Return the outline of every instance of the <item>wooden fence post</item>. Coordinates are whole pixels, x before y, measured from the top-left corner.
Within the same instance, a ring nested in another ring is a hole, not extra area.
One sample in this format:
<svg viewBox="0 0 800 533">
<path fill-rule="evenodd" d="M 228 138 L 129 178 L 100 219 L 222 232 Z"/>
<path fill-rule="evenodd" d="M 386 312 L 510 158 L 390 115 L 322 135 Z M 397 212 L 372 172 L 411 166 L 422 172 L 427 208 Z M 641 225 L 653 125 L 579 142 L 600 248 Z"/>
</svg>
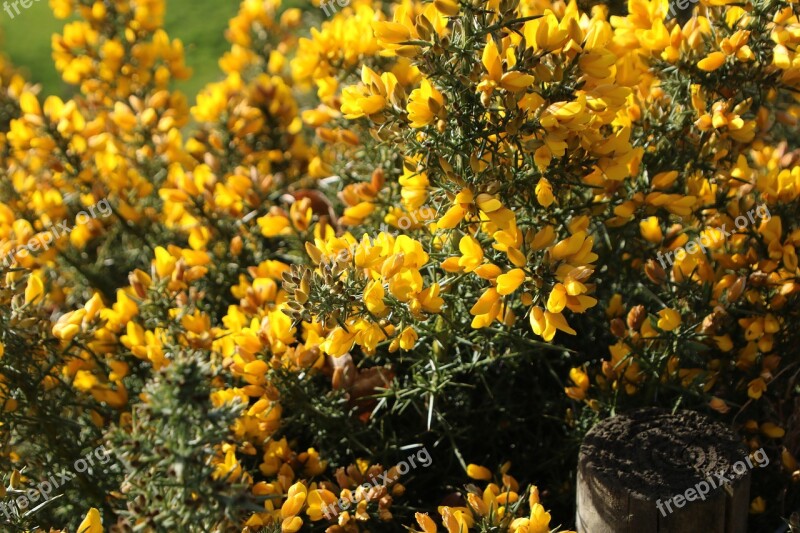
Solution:
<svg viewBox="0 0 800 533">
<path fill-rule="evenodd" d="M 588 432 L 580 449 L 577 483 L 577 533 L 746 533 L 749 504 L 750 470 L 760 466 L 749 457 L 740 439 L 728 429 L 702 414 L 689 411 L 672 412 L 654 408 L 646 408 L 604 420 Z"/>
</svg>

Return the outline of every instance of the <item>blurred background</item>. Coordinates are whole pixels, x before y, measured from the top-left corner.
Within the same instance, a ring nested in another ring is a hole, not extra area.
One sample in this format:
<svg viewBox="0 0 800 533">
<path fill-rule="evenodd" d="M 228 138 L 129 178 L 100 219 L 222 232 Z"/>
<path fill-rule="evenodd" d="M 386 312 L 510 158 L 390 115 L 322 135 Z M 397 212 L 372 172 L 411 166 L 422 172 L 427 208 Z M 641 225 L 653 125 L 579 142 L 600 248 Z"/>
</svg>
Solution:
<svg viewBox="0 0 800 533">
<path fill-rule="evenodd" d="M 237 13 L 240 0 L 166 0 L 165 28 L 171 38 L 178 38 L 183 41 L 187 65 L 193 69 L 192 78 L 175 84 L 177 88 L 183 91 L 192 103 L 198 90 L 209 81 L 215 81 L 222 76 L 216 61 L 229 46 L 224 37 L 227 21 Z M 62 95 L 69 92 L 68 86 L 62 82 L 54 67 L 51 55 L 51 34 L 62 31 L 63 25 L 71 20 L 58 20 L 54 17 L 47 0 L 36 0 L 27 10 L 20 6 L 20 14 L 11 18 L 2 8 L 2 0 L 0 0 L 0 51 L 10 56 L 13 64 L 22 70 L 29 81 L 42 84 L 42 94 L 47 95 L 53 94 Z"/>
</svg>

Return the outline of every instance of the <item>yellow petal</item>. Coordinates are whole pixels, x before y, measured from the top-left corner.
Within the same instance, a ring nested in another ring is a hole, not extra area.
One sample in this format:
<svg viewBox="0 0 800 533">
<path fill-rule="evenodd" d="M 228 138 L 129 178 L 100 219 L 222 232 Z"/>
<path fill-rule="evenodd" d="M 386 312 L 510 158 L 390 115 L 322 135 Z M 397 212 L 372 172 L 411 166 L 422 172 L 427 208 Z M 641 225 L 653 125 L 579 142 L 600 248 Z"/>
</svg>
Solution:
<svg viewBox="0 0 800 533">
<path fill-rule="evenodd" d="M 357 102 L 364 114 L 371 115 L 381 111 L 386 105 L 386 99 L 380 95 L 373 95 L 368 97 L 358 99 Z"/>
<path fill-rule="evenodd" d="M 553 203 L 554 197 L 551 184 L 549 182 L 546 178 L 541 178 L 537 184 L 535 190 L 537 200 L 542 207 L 547 207 Z M 549 164 L 549 155 L 547 161 Z"/>
<path fill-rule="evenodd" d="M 548 324 L 552 324 L 555 328 L 571 335 L 576 335 L 576 331 L 570 327 L 561 313 L 552 313 L 548 311 L 545 311 L 545 318 Z"/>
<path fill-rule="evenodd" d="M 437 527 L 434 521 L 428 515 L 417 512 L 415 516 L 417 523 L 424 533 L 437 533 Z"/>
<path fill-rule="evenodd" d="M 467 468 L 467 474 L 471 479 L 486 481 L 491 480 L 492 476 L 491 471 L 485 467 L 474 464 L 469 464 Z"/>
<path fill-rule="evenodd" d="M 501 78 L 500 82 L 500 86 L 507 90 L 513 92 L 521 91 L 532 85 L 535 80 L 533 76 L 518 71 L 506 72 Z"/>
<path fill-rule="evenodd" d="M 459 3 L 454 0 L 434 0 L 433 4 L 437 11 L 443 15 L 447 17 L 455 17 L 459 12 Z"/>
<path fill-rule="evenodd" d="M 284 519 L 281 525 L 281 533 L 296 533 L 302 526 L 303 522 L 301 518 L 297 516 L 295 516 Z"/>
<path fill-rule="evenodd" d="M 510 271 L 497 277 L 497 292 L 501 295 L 505 295 L 513 293 L 523 282 L 525 278 L 525 272 L 521 269 L 517 268 Z"/>
<path fill-rule="evenodd" d="M 410 30 L 402 24 L 388 21 L 381 21 L 379 22 L 373 22 L 372 26 L 376 37 L 383 41 L 391 43 L 397 43 L 407 41 L 410 37 Z"/>
<path fill-rule="evenodd" d="M 25 292 L 25 304 L 33 303 L 37 303 L 42 300 L 44 293 L 44 286 L 37 272 L 29 276 Z"/>
<path fill-rule="evenodd" d="M 661 243 L 663 236 L 663 234 L 659 224 L 659 218 L 652 216 L 640 221 L 640 231 L 642 235 L 648 242 L 655 243 Z"/>
<path fill-rule="evenodd" d="M 544 331 L 546 327 L 546 323 L 543 310 L 539 307 L 532 307 L 530 315 L 530 320 L 533 332 L 538 336 L 542 336 Z"/>
<path fill-rule="evenodd" d="M 486 263 L 476 268 L 474 271 L 475 274 L 484 279 L 491 280 L 495 279 L 502 274 L 502 269 L 495 265 L 490 263 Z"/>
<path fill-rule="evenodd" d="M 502 74 L 502 66 L 497 46 L 492 38 L 490 37 L 487 42 L 483 51 L 482 58 L 482 62 L 488 73 L 489 78 L 495 81 L 499 81 Z"/>
<path fill-rule="evenodd" d="M 91 508 L 84 519 L 78 527 L 78 533 L 103 533 L 103 529 L 101 521 L 101 516 L 97 508 Z"/>
<path fill-rule="evenodd" d="M 782 438 L 785 434 L 785 430 L 782 428 L 771 422 L 766 422 L 760 426 L 760 430 L 763 434 L 770 438 L 777 439 Z"/>
<path fill-rule="evenodd" d="M 665 331 L 671 331 L 677 328 L 681 322 L 681 315 L 676 311 L 670 308 L 661 310 L 658 314 L 661 318 L 659 319 L 657 324 L 659 328 Z"/>
<path fill-rule="evenodd" d="M 726 56 L 723 52 L 713 52 L 707 56 L 703 59 L 697 63 L 698 68 L 707 72 L 713 71 L 719 68 L 724 64 Z"/>
<path fill-rule="evenodd" d="M 557 283 L 549 295 L 547 303 L 547 310 L 552 313 L 559 313 L 565 308 L 567 301 L 567 295 L 566 288 L 561 283 Z"/>
<path fill-rule="evenodd" d="M 482 315 L 488 313 L 499 299 L 499 293 L 493 288 L 488 288 L 473 306 L 469 312 L 473 315 Z"/>
<path fill-rule="evenodd" d="M 482 263 L 484 255 L 480 243 L 473 237 L 468 235 L 463 237 L 459 242 L 459 249 L 463 255 L 459 260 L 459 266 L 463 267 L 466 272 L 470 272 L 480 265 Z"/>
</svg>

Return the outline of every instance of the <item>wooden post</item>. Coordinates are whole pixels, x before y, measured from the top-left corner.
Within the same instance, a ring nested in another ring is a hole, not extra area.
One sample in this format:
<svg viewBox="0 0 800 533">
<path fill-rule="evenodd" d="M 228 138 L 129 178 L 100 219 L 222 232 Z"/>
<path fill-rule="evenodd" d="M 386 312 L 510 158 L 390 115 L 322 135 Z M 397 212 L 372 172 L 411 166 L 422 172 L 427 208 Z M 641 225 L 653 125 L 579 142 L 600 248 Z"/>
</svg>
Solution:
<svg viewBox="0 0 800 533">
<path fill-rule="evenodd" d="M 689 411 L 680 411 L 674 414 L 662 409 L 648 408 L 604 420 L 587 433 L 579 453 L 577 485 L 577 531 L 581 533 L 746 533 L 749 502 L 750 470 L 760 465 L 750 458 L 741 441 L 731 431 L 702 414 Z"/>
</svg>

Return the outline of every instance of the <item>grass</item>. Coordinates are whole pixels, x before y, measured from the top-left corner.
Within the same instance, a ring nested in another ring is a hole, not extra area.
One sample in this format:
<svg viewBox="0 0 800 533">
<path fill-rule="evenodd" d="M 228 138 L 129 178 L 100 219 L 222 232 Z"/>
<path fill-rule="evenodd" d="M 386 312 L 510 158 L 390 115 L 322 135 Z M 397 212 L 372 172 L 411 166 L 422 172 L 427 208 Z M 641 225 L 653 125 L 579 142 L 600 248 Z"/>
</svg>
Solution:
<svg viewBox="0 0 800 533">
<path fill-rule="evenodd" d="M 177 83 L 176 87 L 185 92 L 192 102 L 198 90 L 207 83 L 220 78 L 221 74 L 217 62 L 228 46 L 223 36 L 228 20 L 237 13 L 239 0 L 166 0 L 165 27 L 171 38 L 179 38 L 184 42 L 187 65 L 193 68 L 194 73 L 191 79 Z M 9 55 L 13 63 L 24 71 L 28 79 L 42 85 L 42 94 L 67 94 L 67 88 L 55 70 L 51 56 L 51 34 L 61 31 L 65 21 L 55 19 L 46 0 L 35 0 L 29 9 L 24 9 L 20 6 L 20 14 L 11 19 L 5 11 L 0 10 L 0 50 Z"/>
</svg>

